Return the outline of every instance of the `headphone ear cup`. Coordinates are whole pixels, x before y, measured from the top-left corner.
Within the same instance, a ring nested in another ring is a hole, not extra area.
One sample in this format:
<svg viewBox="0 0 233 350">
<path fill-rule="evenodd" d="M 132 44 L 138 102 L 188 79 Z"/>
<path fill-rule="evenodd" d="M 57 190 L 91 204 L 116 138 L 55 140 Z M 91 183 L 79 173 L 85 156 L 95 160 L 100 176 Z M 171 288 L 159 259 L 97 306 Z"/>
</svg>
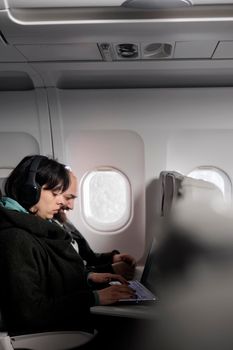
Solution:
<svg viewBox="0 0 233 350">
<path fill-rule="evenodd" d="M 26 183 L 24 186 L 21 201 L 21 203 L 23 203 L 25 208 L 29 209 L 38 202 L 40 198 L 41 188 L 38 184 L 35 184 L 33 185 L 29 183 Z"/>
<path fill-rule="evenodd" d="M 47 157 L 43 156 L 34 156 L 31 161 L 31 165 L 29 166 L 28 175 L 26 182 L 21 190 L 20 197 L 20 201 L 26 209 L 29 209 L 39 201 L 41 192 L 41 187 L 36 181 L 36 176 L 40 162 L 44 159 L 48 159 Z"/>
</svg>

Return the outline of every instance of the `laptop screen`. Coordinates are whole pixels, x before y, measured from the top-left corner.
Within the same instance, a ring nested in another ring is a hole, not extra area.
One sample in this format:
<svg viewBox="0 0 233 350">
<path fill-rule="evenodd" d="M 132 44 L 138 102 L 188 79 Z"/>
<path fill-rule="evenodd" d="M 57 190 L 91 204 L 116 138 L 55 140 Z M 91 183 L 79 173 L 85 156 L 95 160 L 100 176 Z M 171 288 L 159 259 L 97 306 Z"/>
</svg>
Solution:
<svg viewBox="0 0 233 350">
<path fill-rule="evenodd" d="M 154 237 L 151 244 L 151 245 L 146 261 L 142 276 L 140 282 L 151 291 L 156 294 L 157 294 L 156 286 L 159 281 L 159 272 L 157 263 L 156 248 L 156 241 Z"/>
</svg>

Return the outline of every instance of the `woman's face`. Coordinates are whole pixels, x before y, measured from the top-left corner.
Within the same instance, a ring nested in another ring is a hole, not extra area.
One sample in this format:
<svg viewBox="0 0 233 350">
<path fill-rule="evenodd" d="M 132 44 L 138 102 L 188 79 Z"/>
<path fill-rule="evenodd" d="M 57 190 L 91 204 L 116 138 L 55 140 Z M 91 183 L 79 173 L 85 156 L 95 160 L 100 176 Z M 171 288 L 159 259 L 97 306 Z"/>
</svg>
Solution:
<svg viewBox="0 0 233 350">
<path fill-rule="evenodd" d="M 55 190 L 50 190 L 44 189 L 45 185 L 43 186 L 42 186 L 40 198 L 39 202 L 34 205 L 34 206 L 30 208 L 30 211 L 36 215 L 44 219 L 52 219 L 53 217 L 65 203 L 64 202 L 64 198 L 61 191 Z"/>
</svg>

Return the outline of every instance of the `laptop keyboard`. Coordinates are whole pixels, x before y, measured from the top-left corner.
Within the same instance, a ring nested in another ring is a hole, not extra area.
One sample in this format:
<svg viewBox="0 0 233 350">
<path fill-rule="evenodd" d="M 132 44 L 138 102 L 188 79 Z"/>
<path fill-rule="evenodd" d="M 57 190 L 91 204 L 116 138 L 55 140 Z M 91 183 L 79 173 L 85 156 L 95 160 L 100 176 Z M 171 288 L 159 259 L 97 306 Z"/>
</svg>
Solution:
<svg viewBox="0 0 233 350">
<path fill-rule="evenodd" d="M 133 289 L 136 293 L 136 298 L 134 299 L 120 299 L 126 301 L 131 301 L 135 300 L 140 301 L 144 300 L 145 301 L 158 300 L 158 298 L 153 294 L 137 280 L 132 280 L 130 281 L 129 282 L 129 287 Z M 118 285 L 122 284 L 118 281 L 113 281 L 108 284 L 112 285 Z"/>
<path fill-rule="evenodd" d="M 155 299 L 152 293 L 143 286 L 139 281 L 135 280 L 129 282 L 129 287 L 135 290 L 136 294 L 138 299 L 144 300 L 148 300 Z"/>
</svg>

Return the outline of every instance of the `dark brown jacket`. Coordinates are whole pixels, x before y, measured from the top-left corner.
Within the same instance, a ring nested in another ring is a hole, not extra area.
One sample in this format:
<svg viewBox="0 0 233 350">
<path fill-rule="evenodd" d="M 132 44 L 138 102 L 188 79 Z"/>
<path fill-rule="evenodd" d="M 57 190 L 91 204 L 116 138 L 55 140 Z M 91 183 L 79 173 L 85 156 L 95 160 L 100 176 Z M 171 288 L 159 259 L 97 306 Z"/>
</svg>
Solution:
<svg viewBox="0 0 233 350">
<path fill-rule="evenodd" d="M 0 207 L 0 273 L 1 277 L 0 298 L 0 304 L 8 330 L 12 333 L 30 332 L 57 329 L 76 329 L 87 330 L 91 329 L 89 308 L 95 303 L 94 295 L 87 284 L 86 273 L 82 259 L 75 251 L 70 243 L 70 236 L 56 224 L 32 215 L 11 210 Z"/>
</svg>

